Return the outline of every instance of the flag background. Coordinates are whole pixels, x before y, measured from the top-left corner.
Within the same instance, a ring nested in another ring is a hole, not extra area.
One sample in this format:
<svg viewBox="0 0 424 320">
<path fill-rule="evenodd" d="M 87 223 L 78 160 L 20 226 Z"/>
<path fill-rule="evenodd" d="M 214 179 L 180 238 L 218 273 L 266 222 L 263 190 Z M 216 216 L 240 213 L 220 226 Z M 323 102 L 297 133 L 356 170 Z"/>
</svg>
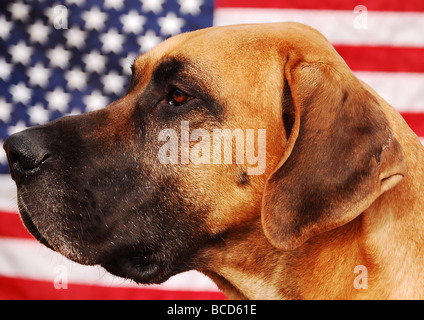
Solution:
<svg viewBox="0 0 424 320">
<path fill-rule="evenodd" d="M 139 54 L 172 35 L 214 25 L 261 22 L 296 21 L 306 23 L 318 29 L 329 39 L 357 76 L 372 86 L 377 92 L 397 109 L 420 138 L 424 138 L 424 0 L 370 0 L 366 1 L 310 0 L 215 0 L 89 0 L 41 1 L 19 0 L 0 3 L 0 144 L 9 135 L 30 126 L 42 124 L 64 115 L 86 112 L 101 108 L 123 95 L 129 80 L 131 62 Z M 15 187 L 9 176 L 5 154 L 0 150 L 0 299 L 221 299 L 226 298 L 209 279 L 194 271 L 175 276 L 161 286 L 141 286 L 110 275 L 100 268 L 77 265 L 37 243 L 22 226 L 17 212 Z"/>
</svg>

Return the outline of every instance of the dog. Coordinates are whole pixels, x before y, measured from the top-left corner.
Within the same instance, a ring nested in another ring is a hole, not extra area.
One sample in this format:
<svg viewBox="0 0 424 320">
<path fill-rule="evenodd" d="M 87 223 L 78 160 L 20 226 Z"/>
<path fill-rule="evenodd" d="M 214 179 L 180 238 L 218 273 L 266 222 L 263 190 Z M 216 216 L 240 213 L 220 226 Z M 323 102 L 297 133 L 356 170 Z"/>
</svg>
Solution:
<svg viewBox="0 0 424 320">
<path fill-rule="evenodd" d="M 295 23 L 215 27 L 182 34 L 169 39 L 134 60 L 130 85 L 124 97 L 103 109 L 82 115 L 64 117 L 45 125 L 31 128 L 11 136 L 4 143 L 12 177 L 17 184 L 19 209 L 25 227 L 44 245 L 81 264 L 102 266 L 111 273 L 141 283 L 161 283 L 176 274 L 193 269 L 205 273 L 230 299 L 424 299 L 424 188 L 424 148 L 398 112 L 368 86 L 356 78 L 326 38 L 313 28 Z M 183 159 L 183 154 L 197 142 L 183 132 L 183 124 L 189 124 L 191 131 L 212 133 L 215 129 L 243 130 L 266 130 L 266 139 L 253 144 L 256 154 L 266 142 L 266 166 L 261 174 L 248 174 L 248 162 L 222 161 L 217 164 Z M 181 135 L 181 144 L 175 142 L 171 134 L 163 136 L 164 131 Z M 161 151 L 167 161 L 159 161 Z M 170 157 L 173 147 L 178 153 Z"/>
</svg>

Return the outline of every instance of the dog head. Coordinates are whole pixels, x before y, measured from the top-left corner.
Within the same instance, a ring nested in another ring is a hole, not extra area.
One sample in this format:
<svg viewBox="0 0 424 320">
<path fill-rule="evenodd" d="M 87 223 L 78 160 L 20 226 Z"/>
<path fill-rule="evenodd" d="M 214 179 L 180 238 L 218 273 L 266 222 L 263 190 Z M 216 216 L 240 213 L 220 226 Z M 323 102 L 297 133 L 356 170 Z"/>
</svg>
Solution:
<svg viewBox="0 0 424 320">
<path fill-rule="evenodd" d="M 401 150 L 377 101 L 354 76 L 324 37 L 310 28 L 296 24 L 273 24 L 214 28 L 202 30 L 173 37 L 136 59 L 132 67 L 132 78 L 126 94 L 123 98 L 96 112 L 59 119 L 47 125 L 31 128 L 8 138 L 5 143 L 11 174 L 17 185 L 19 207 L 24 224 L 39 241 L 77 262 L 85 264 L 101 264 L 112 273 L 144 283 L 162 282 L 177 273 L 198 267 L 206 262 L 198 254 L 201 247 L 219 242 L 224 233 L 262 219 L 264 233 L 276 248 L 292 249 L 311 237 L 346 223 L 361 213 L 382 193 L 400 181 L 405 171 Z M 227 128 L 234 148 L 227 149 L 220 143 Z M 248 149 L 257 160 L 256 164 L 247 159 Z M 238 134 L 242 136 L 238 152 Z"/>
</svg>

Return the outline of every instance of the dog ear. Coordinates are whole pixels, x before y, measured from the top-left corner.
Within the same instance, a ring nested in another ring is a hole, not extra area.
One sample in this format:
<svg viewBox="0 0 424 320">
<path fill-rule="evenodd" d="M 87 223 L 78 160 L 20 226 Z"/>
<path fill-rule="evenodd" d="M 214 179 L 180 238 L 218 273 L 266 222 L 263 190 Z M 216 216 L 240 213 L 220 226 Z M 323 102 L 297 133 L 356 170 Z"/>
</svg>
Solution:
<svg viewBox="0 0 424 320">
<path fill-rule="evenodd" d="M 292 67 L 287 62 L 285 73 L 286 80 L 283 97 L 283 120 L 289 135 L 285 150 L 279 163 L 266 182 L 262 205 L 262 223 L 265 234 L 275 247 L 288 250 L 296 248 L 313 236 L 346 224 L 367 209 L 375 199 L 401 181 L 406 170 L 400 145 L 391 132 L 388 122 L 376 99 L 350 71 L 339 71 L 324 63 L 300 63 Z"/>
</svg>

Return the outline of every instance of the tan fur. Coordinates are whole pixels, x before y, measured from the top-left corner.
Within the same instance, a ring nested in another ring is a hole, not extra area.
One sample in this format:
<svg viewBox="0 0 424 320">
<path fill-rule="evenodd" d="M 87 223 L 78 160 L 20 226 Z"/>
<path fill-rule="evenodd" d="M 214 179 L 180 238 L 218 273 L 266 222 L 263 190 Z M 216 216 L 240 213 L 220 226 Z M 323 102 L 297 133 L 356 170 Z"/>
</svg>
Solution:
<svg viewBox="0 0 424 320">
<path fill-rule="evenodd" d="M 49 125 L 29 130 L 5 141 L 10 159 L 18 165 L 22 141 L 31 141 L 39 149 L 57 148 L 43 166 L 41 162 L 15 170 L 15 180 L 23 179 L 32 174 L 36 179 L 21 183 L 19 196 L 25 222 L 40 241 L 75 261 L 88 264 L 101 264 L 112 273 L 144 283 L 160 283 L 176 273 L 195 268 L 210 277 L 230 299 L 424 299 L 424 148 L 398 112 L 369 87 L 358 80 L 328 41 L 317 30 L 295 23 L 281 23 L 210 28 L 177 36 L 169 39 L 135 60 L 131 85 L 125 97 L 94 113 L 61 119 Z M 215 128 L 266 130 L 266 169 L 263 174 L 246 176 L 247 164 L 160 164 L 158 158 L 158 133 L 169 126 L 179 133 L 182 120 L 190 122 L 190 129 L 201 128 L 211 132 Z M 169 87 L 190 86 L 195 104 L 185 108 L 169 99 Z M 72 149 L 83 156 L 80 166 L 69 165 Z M 93 219 L 85 217 L 91 204 Z M 39 188 L 45 193 L 44 197 L 38 195 Z M 61 180 L 72 176 L 72 182 Z M 50 140 L 61 140 L 52 145 Z"/>
<path fill-rule="evenodd" d="M 227 198 L 218 203 L 215 213 L 211 215 L 208 224 L 212 233 L 224 232 L 225 243 L 204 247 L 201 255 L 206 264 L 198 269 L 211 277 L 230 298 L 241 299 L 416 299 L 424 298 L 423 267 L 424 201 L 422 197 L 424 176 L 424 149 L 416 136 L 406 124 L 400 115 L 371 89 L 367 89 L 377 98 L 389 123 L 395 139 L 401 144 L 407 171 L 402 181 L 380 196 L 359 216 L 339 227 L 314 236 L 302 245 L 290 251 L 275 248 L 265 236 L 260 219 L 261 213 L 260 205 L 265 181 L 280 160 L 288 139 L 281 122 L 280 89 L 284 83 L 283 70 L 288 56 L 311 62 L 327 63 L 340 72 L 348 74 L 350 70 L 323 36 L 314 30 L 297 24 L 228 27 L 204 30 L 175 38 L 169 43 L 155 49 L 151 54 L 160 56 L 171 47 L 169 54 L 187 56 L 192 60 L 208 67 L 212 78 L 211 89 L 227 108 L 228 116 L 227 126 L 241 128 L 267 128 L 267 174 L 251 178 L 255 191 L 246 194 L 244 206 L 236 193 L 231 197 L 231 190 L 226 190 L 226 181 L 215 180 L 216 189 L 210 191 L 216 196 Z M 368 272 L 368 289 L 357 289 L 353 286 L 356 275 L 353 270 L 359 265 L 364 265 Z M 223 54 L 227 54 L 228 59 L 222 59 Z"/>
</svg>

